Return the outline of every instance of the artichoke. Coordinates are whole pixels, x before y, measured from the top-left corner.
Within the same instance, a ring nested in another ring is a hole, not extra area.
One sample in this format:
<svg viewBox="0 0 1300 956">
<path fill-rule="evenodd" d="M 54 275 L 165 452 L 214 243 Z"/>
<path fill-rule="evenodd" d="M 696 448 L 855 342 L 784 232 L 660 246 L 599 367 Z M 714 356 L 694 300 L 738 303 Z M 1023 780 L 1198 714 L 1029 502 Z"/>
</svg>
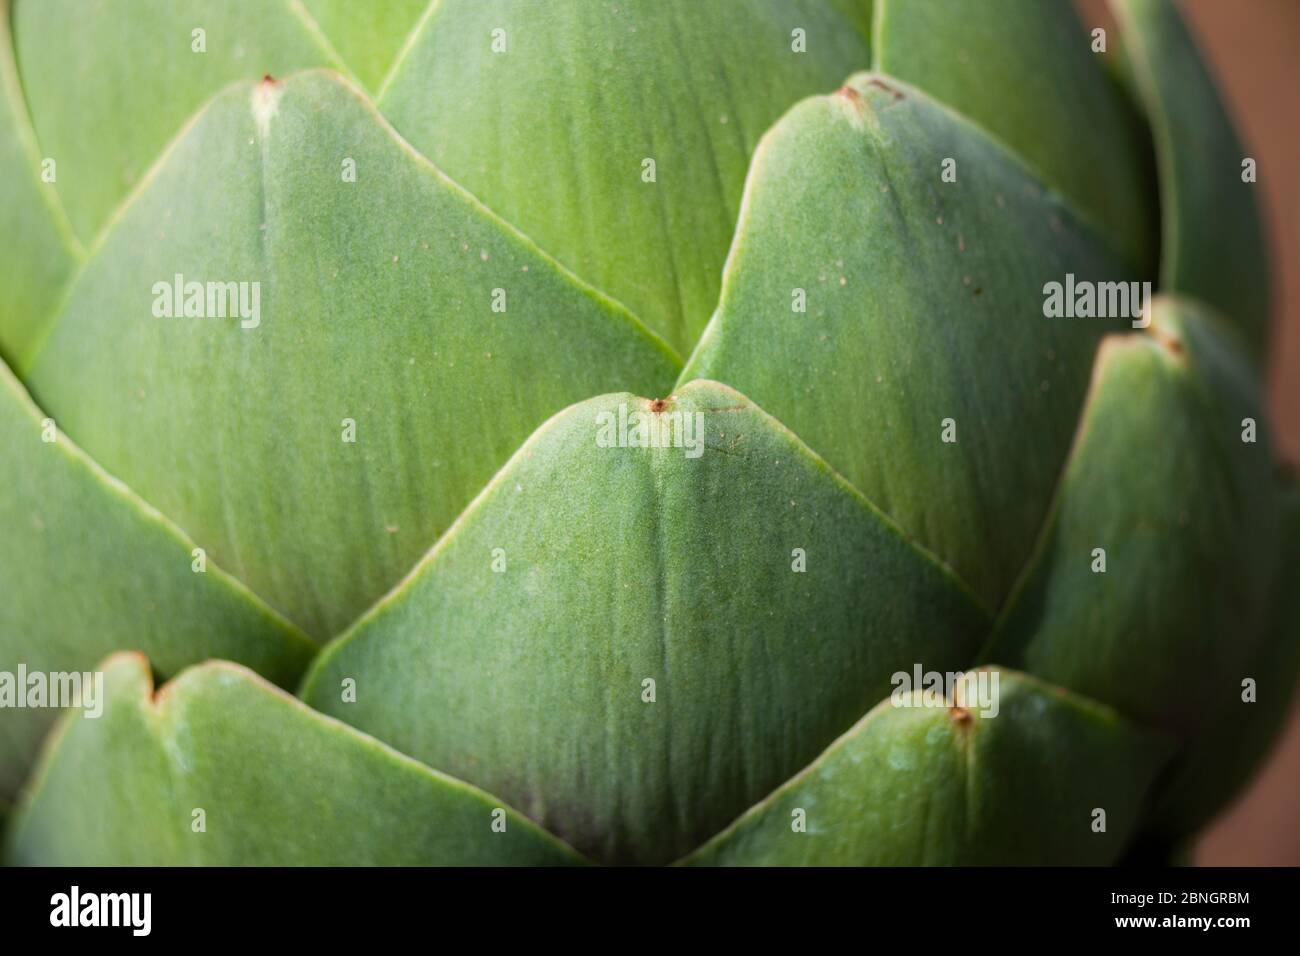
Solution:
<svg viewBox="0 0 1300 956">
<path fill-rule="evenodd" d="M 1068 3 L 1037 0 L 0 0 L 0 354 L 0 796 L 9 806 L 4 858 L 16 864 L 657 864 L 1117 863 L 1145 847 L 1175 848 L 1228 802 L 1259 760 L 1286 707 L 1300 655 L 1300 491 L 1275 463 L 1260 395 L 1270 287 L 1254 196 L 1254 173 L 1176 8 L 1167 0 L 1114 0 L 1121 37 L 1087 29 Z"/>
</svg>

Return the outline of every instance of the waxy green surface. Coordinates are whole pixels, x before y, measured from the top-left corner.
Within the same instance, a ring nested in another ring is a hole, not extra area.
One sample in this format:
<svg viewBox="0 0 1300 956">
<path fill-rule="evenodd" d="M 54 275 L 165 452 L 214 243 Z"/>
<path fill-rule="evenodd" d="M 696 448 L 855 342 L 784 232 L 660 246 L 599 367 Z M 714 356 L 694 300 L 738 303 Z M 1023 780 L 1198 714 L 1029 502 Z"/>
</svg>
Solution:
<svg viewBox="0 0 1300 956">
<path fill-rule="evenodd" d="M 1286 173 L 1260 164 L 1241 142 L 1188 27 L 1169 0 L 1109 0 L 1122 29 L 1130 74 L 1148 117 L 1157 159 L 1162 220 L 1160 286 L 1165 292 L 1189 295 L 1217 309 L 1240 327 L 1258 356 L 1267 345 L 1270 298 L 1270 269 L 1257 204 L 1258 178 Z M 1246 181 L 1243 162 L 1253 157 L 1256 161 L 1255 180 Z"/>
<path fill-rule="evenodd" d="M 558 266 L 401 142 L 357 90 L 329 72 L 308 72 L 283 81 L 236 85 L 213 101 L 168 153 L 85 266 L 31 371 L 30 381 L 40 402 L 100 463 L 177 522 L 261 597 L 319 640 L 338 632 L 398 581 L 536 426 L 573 401 L 629 384 L 649 395 L 668 387 L 678 367 L 675 356 L 629 314 Z M 156 317 L 154 283 L 174 284 L 176 274 L 186 281 L 259 282 L 259 317 Z M 344 181 L 344 160 L 355 163 L 356 182 Z"/>
<path fill-rule="evenodd" d="M 764 131 L 801 98 L 835 88 L 850 74 L 871 65 L 867 34 L 869 2 L 809 0 L 550 0 L 541 4 L 506 0 L 441 0 L 429 14 L 378 100 L 379 108 L 414 146 L 578 274 L 622 303 L 684 355 L 693 346 L 717 301 L 719 276 L 732 236 L 750 157 Z M 645 181 L 646 160 L 654 160 L 654 182 Z"/>
<path fill-rule="evenodd" d="M 396 1 L 379 10 L 341 1 L 0 0 L 0 227 L 15 240 L 0 259 L 0 428 L 0 668 L 92 669 L 113 650 L 142 650 L 167 685 L 155 695 L 143 657 L 113 657 L 104 717 L 70 716 L 26 773 L 54 711 L 5 712 L 0 729 L 0 802 L 27 780 L 8 812 L 8 860 L 70 863 L 894 863 L 1115 862 L 1134 838 L 1177 841 L 1212 817 L 1256 765 L 1285 710 L 1298 662 L 1294 486 L 1275 477 L 1252 357 L 1263 340 L 1268 276 L 1243 155 L 1187 31 L 1166 0 L 1118 3 L 1135 109 L 1116 88 L 1069 5 L 1013 0 L 751 0 Z M 980 661 L 1003 675 L 999 715 L 889 704 L 893 672 L 963 670 Z M 1046 282 L 1151 280 L 1159 274 L 1155 323 L 1043 317 Z M 182 281 L 259 282 L 258 320 L 155 316 L 155 284 Z M 703 449 L 605 446 L 598 414 L 622 407 L 659 419 L 703 415 Z M 290 686 L 334 635 L 293 701 L 261 678 Z"/>
<path fill-rule="evenodd" d="M 1126 320 L 1045 318 L 1043 286 L 1073 274 L 1078 280 L 1128 282 L 1137 278 L 1093 230 L 1040 184 L 1015 155 L 920 91 L 876 74 L 861 74 L 835 95 L 805 101 L 771 130 L 755 161 L 717 312 L 681 377 L 727 381 L 781 420 L 901 526 L 953 567 L 992 609 L 999 606 L 1026 558 L 1044 517 L 1082 405 L 1097 345 L 1105 333 L 1129 326 Z M 955 158 L 956 182 L 941 181 L 942 159 Z"/>
<path fill-rule="evenodd" d="M 214 656 L 239 661 L 283 686 L 295 684 L 318 647 L 213 562 L 196 574 L 193 542 L 183 531 L 92 461 L 36 407 L 5 366 L 0 367 L 0 528 L 0 570 L 4 583 L 0 608 L 0 670 L 16 676 L 20 664 L 31 672 L 90 672 L 105 655 L 120 649 L 142 649 L 165 675 Z M 6 709 L 0 712 L 0 795 L 13 795 L 29 771 L 41 740 L 58 715 L 57 709 Z"/>
<path fill-rule="evenodd" d="M 1266 631 L 1280 512 L 1266 432 L 1257 431 L 1255 443 L 1243 441 L 1246 420 L 1262 423 L 1260 396 L 1241 345 L 1218 317 L 1174 299 L 1157 301 L 1148 334 L 1111 339 L 1100 355 L 1092 391 L 1045 535 L 1019 587 L 1005 609 L 987 658 L 1018 666 L 1106 702 L 1147 723 L 1186 735 L 1197 733 L 1220 716 L 1233 699 Z M 1099 573 L 1095 549 L 1105 550 L 1105 571 Z"/>
<path fill-rule="evenodd" d="M 9 860 L 18 864 L 73 865 L 311 865 L 563 865 L 582 862 L 578 855 L 487 793 L 419 765 L 378 742 L 309 709 L 241 667 L 214 661 L 189 670 L 155 693 L 144 657 L 122 654 L 103 663 L 108 704 L 99 719 L 71 713 L 57 731 L 7 838 Z"/>
<path fill-rule="evenodd" d="M 876 0 L 874 68 L 926 91 L 983 129 L 1023 159 L 1045 185 L 1057 192 L 1084 218 L 1095 224 L 1142 278 L 1153 278 L 1158 236 L 1155 182 L 1141 123 L 1123 93 L 1099 65 L 1094 40 L 1075 16 L 1073 4 L 1023 0 L 963 0 L 957 3 L 908 0 Z"/>
<path fill-rule="evenodd" d="M 608 862 L 668 862 L 692 848 L 804 765 L 888 691 L 890 675 L 920 657 L 940 669 L 958 669 L 971 660 L 989 623 L 965 589 L 778 423 L 727 387 L 699 381 L 678 392 L 660 413 L 633 395 L 606 396 L 572 407 L 539 430 L 404 584 L 319 658 L 302 691 L 306 701 L 426 762 L 496 792 L 584 852 Z M 705 444 L 698 458 L 677 447 L 599 447 L 598 419 L 621 408 L 650 417 L 689 416 Z M 344 680 L 356 680 L 356 702 L 344 700 Z"/>
<path fill-rule="evenodd" d="M 1143 797 L 1173 748 L 1169 741 L 1129 723 L 1103 707 L 1010 671 L 998 670 L 998 711 L 923 705 L 920 693 L 903 698 L 905 707 L 884 700 L 814 762 L 683 862 L 695 865 L 1042 865 L 1046 846 L 1077 865 L 1114 864 L 1140 823 Z"/>
</svg>

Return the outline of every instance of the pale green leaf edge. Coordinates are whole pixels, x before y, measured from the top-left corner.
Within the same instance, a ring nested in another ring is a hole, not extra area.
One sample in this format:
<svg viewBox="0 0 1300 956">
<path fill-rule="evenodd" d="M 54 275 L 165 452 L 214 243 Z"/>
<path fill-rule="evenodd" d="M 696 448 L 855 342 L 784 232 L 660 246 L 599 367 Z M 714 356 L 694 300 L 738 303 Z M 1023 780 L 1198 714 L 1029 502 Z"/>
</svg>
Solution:
<svg viewBox="0 0 1300 956">
<path fill-rule="evenodd" d="M 60 429 L 54 447 L 57 453 L 63 455 L 75 466 L 86 469 L 101 486 L 107 496 L 112 496 L 134 513 L 142 524 L 154 526 L 186 553 L 191 553 L 198 545 L 185 531 L 167 516 L 144 500 L 126 484 L 108 472 Z M 313 654 L 321 647 L 280 612 L 265 602 L 236 577 L 209 560 L 206 570 L 218 583 L 254 607 L 259 613 L 276 624 L 287 640 L 297 643 Z M 9 366 L 0 359 L 0 388 L 10 389 L 30 416 L 34 433 L 39 431 L 47 417 Z"/>
<path fill-rule="evenodd" d="M 1124 0 L 1106 0 L 1108 9 L 1126 31 L 1124 39 L 1133 51 L 1140 51 L 1140 55 L 1129 54 L 1124 61 L 1136 105 L 1140 110 L 1154 147 L 1161 233 L 1159 240 L 1159 285 L 1166 288 L 1171 286 L 1184 233 L 1181 223 L 1182 208 L 1175 191 L 1178 185 L 1174 170 L 1174 155 L 1177 144 L 1170 126 L 1167 101 L 1162 93 L 1148 47 L 1149 38 L 1138 22 L 1138 16 Z M 1222 94 L 1193 40 L 1191 54 L 1210 77 L 1216 95 Z M 1228 116 L 1226 132 L 1240 143 L 1241 133 Z M 1269 269 L 1267 242 L 1260 235 L 1265 271 Z M 1266 316 L 1262 331 L 1267 337 L 1271 323 Z M 1173 18 L 1184 21 L 1183 14 L 1175 8 L 1172 12 Z M 1255 348 L 1247 348 L 1248 354 L 1257 355 Z M 1190 33 L 1190 26 L 1182 21 L 1181 26 Z M 1182 292 L 1185 299 L 1194 297 L 1188 292 Z M 1163 0 L 1172 6 L 1175 0 Z"/>
<path fill-rule="evenodd" d="M 891 696 L 887 696 L 874 706 L 807 765 L 745 811 L 728 825 L 671 865 L 675 867 L 689 866 L 714 846 L 723 843 L 750 820 L 760 816 L 784 795 L 812 777 L 822 765 L 860 734 L 866 732 L 875 720 L 894 709 Z M 1046 681 L 1030 673 L 988 663 L 972 669 L 995 671 L 1014 677 L 1036 693 L 1060 700 L 1086 718 L 1134 728 L 1157 737 L 1161 733 L 1134 721 L 1090 696 L 1079 694 L 1066 687 Z"/>
<path fill-rule="evenodd" d="M 1117 244 L 1111 240 L 1102 224 L 1090 213 L 1079 208 L 1074 199 L 1046 180 L 1043 174 L 1032 165 L 1017 149 L 973 118 L 937 97 L 926 94 L 930 99 L 956 118 L 981 133 L 985 139 L 997 146 L 1021 167 L 1026 170 L 1035 182 L 1042 186 L 1046 193 L 1060 204 L 1091 232 L 1103 238 L 1105 248 L 1113 254 L 1118 261 L 1126 262 L 1135 268 L 1140 264 L 1132 261 L 1130 256 L 1120 252 Z M 872 69 L 869 73 L 902 87 L 910 87 L 907 83 L 881 69 L 882 29 L 887 3 L 875 3 L 872 12 Z M 1074 0 L 1060 0 L 1071 4 Z"/>
<path fill-rule="evenodd" d="M 15 115 L 19 120 L 13 131 L 31 161 L 30 170 L 57 234 L 64 244 L 66 250 L 75 261 L 80 261 L 87 257 L 87 252 L 76 235 L 56 190 L 44 188 L 36 173 L 42 159 L 38 140 L 31 118 L 14 55 L 14 46 L 11 29 L 11 0 L 0 0 L 0 83 Z"/>
<path fill-rule="evenodd" d="M 873 70 L 855 73 L 846 81 L 846 85 L 867 86 L 879 83 L 931 104 L 990 145 L 1044 192 L 1044 198 L 1060 206 L 1078 221 L 1085 240 L 1094 243 L 1118 262 L 1126 263 L 1137 271 L 1137 265 L 1119 250 L 1095 219 L 1079 210 L 1071 199 L 1046 182 L 1020 155 L 961 112 L 914 86 L 885 73 Z M 795 104 L 764 134 L 754 152 L 747 175 L 732 242 L 724 264 L 719 303 L 686 362 L 676 386 L 680 388 L 685 384 L 705 343 L 719 324 L 724 307 L 733 295 L 736 278 L 734 266 L 742 248 L 752 238 L 747 228 L 752 197 L 757 179 L 756 171 L 776 130 L 789 115 L 811 101 L 833 102 L 837 93 L 806 98 Z"/>
<path fill-rule="evenodd" d="M 1161 287 L 1168 287 L 1171 283 L 1182 237 L 1180 204 L 1175 191 L 1177 187 L 1173 163 L 1174 138 L 1169 126 L 1167 113 L 1145 45 L 1147 40 L 1126 4 L 1107 0 L 1107 8 L 1124 30 L 1124 40 L 1131 50 L 1142 50 L 1141 55 L 1135 56 L 1130 52 L 1125 60 L 1137 105 L 1141 110 L 1154 146 L 1154 158 L 1157 169 L 1156 183 L 1159 194 L 1160 238 L 1159 278 Z"/>
<path fill-rule="evenodd" d="M 1050 549 L 1052 536 L 1063 501 L 1065 483 L 1091 423 L 1091 412 L 1107 353 L 1113 348 L 1129 346 L 1140 341 L 1156 341 L 1161 329 L 1158 314 L 1165 309 L 1190 310 L 1246 355 L 1250 353 L 1243 333 L 1218 311 L 1203 301 L 1181 293 L 1160 293 L 1154 296 L 1149 306 L 1153 317 L 1150 325 L 1139 331 L 1113 333 L 1105 337 L 1099 346 L 1075 434 L 1054 488 L 1048 510 L 1029 555 L 1003 605 L 998 611 L 993 631 L 976 661 L 983 661 L 996 644 L 1004 624 L 1010 617 L 1027 591 Z M 1202 378 L 1194 376 L 1190 385 L 1199 396 L 1205 397 L 1207 387 Z M 1213 447 L 1222 454 L 1222 446 L 1216 443 Z"/>
<path fill-rule="evenodd" d="M 301 0 L 282 0 L 286 10 L 306 33 L 308 39 L 326 59 L 332 61 L 336 70 L 355 80 L 355 75 L 350 66 L 338 53 L 312 16 L 301 4 Z M 73 228 L 60 199 L 53 199 L 57 224 L 61 236 L 66 228 L 66 236 L 74 243 L 75 257 L 82 265 L 93 255 L 94 249 L 107 224 L 116 218 L 126 203 L 126 196 L 100 227 L 91 243 L 83 244 Z M 16 49 L 11 30 L 11 8 L 14 0 L 0 0 L 0 44 L 4 44 L 0 56 L 6 67 L 12 67 L 15 89 L 22 91 L 23 87 L 14 57 Z M 26 118 L 31 144 L 39 151 L 39 138 L 36 134 L 24 96 L 21 109 L 16 112 Z M 180 131 L 185 131 L 206 108 L 207 103 L 196 112 L 196 116 L 181 124 Z M 165 155 L 179 138 L 178 134 L 160 151 L 160 156 Z M 77 277 L 75 272 L 64 285 L 69 290 Z M 67 296 L 60 294 L 60 307 Z M 150 168 L 143 179 L 148 179 L 152 172 Z M 223 91 L 218 90 L 213 99 Z"/>
<path fill-rule="evenodd" d="M 427 23 L 439 7 L 441 0 L 430 0 L 413 25 L 381 82 L 375 92 L 375 102 L 382 100 L 408 58 L 412 50 L 416 46 Z"/>
<path fill-rule="evenodd" d="M 557 412 L 538 427 L 482 488 L 437 541 L 401 579 L 347 628 L 326 644 L 309 666 L 299 686 L 299 696 L 305 697 L 318 675 L 354 636 L 401 598 L 431 566 L 474 511 L 483 506 L 497 488 L 504 483 L 513 465 L 543 440 L 556 424 L 581 406 L 610 397 L 606 395 L 585 399 Z M 794 454 L 801 455 L 814 469 L 828 477 L 837 488 L 855 502 L 886 531 L 894 534 L 911 553 L 929 565 L 983 616 L 991 629 L 996 615 L 952 568 L 918 542 L 872 502 L 786 426 L 746 396 L 726 384 L 706 379 L 696 379 L 675 390 L 672 399 L 689 389 L 716 390 L 729 399 L 743 403 L 758 414 L 760 421 L 786 442 Z"/>
<path fill-rule="evenodd" d="M 419 151 L 397 131 L 381 113 L 367 92 L 350 77 L 330 68 L 314 67 L 290 73 L 287 77 L 276 78 L 277 82 L 317 73 L 336 83 L 360 102 L 369 116 L 416 165 L 432 177 L 492 226 L 529 253 L 536 256 L 572 287 L 576 293 L 594 302 L 609 321 L 621 320 L 636 334 L 640 335 L 675 368 L 681 369 L 684 361 L 671 346 L 625 306 L 582 279 L 544 250 L 531 238 L 496 213 Z M 106 245 L 115 227 L 149 187 L 180 144 L 216 101 L 241 89 L 253 90 L 257 81 L 243 79 L 227 85 L 210 97 L 180 128 L 147 171 L 104 223 L 92 242 L 86 257 L 66 284 L 55 312 L 56 318 L 48 324 L 42 338 L 32 350 L 24 367 L 16 370 L 22 376 L 34 367 L 66 311 L 66 305 L 92 261 Z"/>
<path fill-rule="evenodd" d="M 310 38 L 327 59 L 332 61 L 336 70 L 347 77 L 358 86 L 364 87 L 356 73 L 339 53 L 314 17 L 303 5 L 300 0 L 284 0 L 285 5 L 290 14 L 298 21 Z"/>
<path fill-rule="evenodd" d="M 721 324 L 724 308 L 732 297 L 737 280 L 734 265 L 747 241 L 753 241 L 748 228 L 749 210 L 757 177 L 756 171 L 776 128 L 785 120 L 784 115 L 760 140 L 750 163 L 731 247 L 725 262 L 718 305 L 682 369 L 673 390 L 680 390 L 693 381 L 708 381 L 691 378 L 697 359 L 709 338 Z M 1127 262 L 1094 221 L 1079 213 L 1069 199 L 1045 184 L 1035 171 L 1016 153 L 960 112 L 920 90 L 887 74 L 874 71 L 856 73 L 848 82 L 864 84 L 879 80 L 928 101 L 984 139 L 999 151 L 1034 183 L 1043 188 L 1049 198 L 1061 204 L 1067 212 L 1077 216 L 1086 239 L 1094 240 L 1118 261 Z M 887 525 L 899 531 L 903 538 L 959 583 L 965 593 L 974 596 L 974 592 L 946 562 L 914 541 L 909 533 L 864 493 L 836 471 L 815 451 L 794 436 L 796 440 L 821 465 L 886 521 Z M 1041 539 L 1055 512 L 1055 498 L 1073 455 L 1073 446 L 1062 463 L 1047 510 L 1026 563 L 1031 564 L 1041 545 Z M 975 604 L 995 622 L 989 633 L 991 638 L 1005 606 L 1020 587 L 1020 578 L 1026 573 L 1022 567 L 1002 608 L 990 608 L 979 598 Z M 810 100 L 832 101 L 836 93 L 818 97 L 811 97 L 791 107 L 786 116 Z M 1094 378 L 1105 343 L 1104 339 L 1093 358 Z M 1081 425 L 1087 409 L 1088 399 L 1086 394 L 1079 421 Z M 785 432 L 790 430 L 777 419 L 767 416 Z M 1117 333 L 1122 336 L 1133 333 Z"/>
<path fill-rule="evenodd" d="M 514 823 L 525 828 L 544 841 L 550 841 L 560 854 L 579 864 L 593 865 L 591 861 L 558 837 L 536 824 L 525 815 L 494 795 L 465 781 L 428 766 L 397 750 L 380 740 L 335 718 L 313 709 L 295 696 L 267 681 L 251 669 L 233 662 L 215 659 L 189 666 L 160 686 L 154 686 L 147 656 L 140 651 L 118 651 L 103 660 L 96 669 L 106 671 L 118 661 L 138 659 L 148 674 L 151 691 L 148 705 L 156 710 L 160 696 L 184 694 L 189 683 L 214 670 L 227 670 L 250 682 L 260 691 L 279 698 L 326 729 L 384 758 L 394 767 L 404 767 L 426 776 L 449 788 L 478 799 L 490 801 L 509 812 Z M 71 709 L 61 714 L 55 727 L 47 736 L 35 766 L 22 790 L 9 808 L 6 830 L 0 843 L 0 859 L 8 859 L 9 845 L 21 828 L 27 810 L 39 800 L 51 768 L 55 763 L 66 735 L 80 714 L 79 710 Z"/>
</svg>

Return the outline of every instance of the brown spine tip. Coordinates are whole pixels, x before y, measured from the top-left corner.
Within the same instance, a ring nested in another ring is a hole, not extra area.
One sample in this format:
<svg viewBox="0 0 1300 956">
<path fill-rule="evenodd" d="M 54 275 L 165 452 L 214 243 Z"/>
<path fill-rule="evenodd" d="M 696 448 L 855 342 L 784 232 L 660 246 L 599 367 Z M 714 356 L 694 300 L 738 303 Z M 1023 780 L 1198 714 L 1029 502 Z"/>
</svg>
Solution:
<svg viewBox="0 0 1300 956">
<path fill-rule="evenodd" d="M 949 718 L 951 721 L 964 729 L 968 726 L 971 720 L 971 714 L 966 708 L 954 705 L 949 708 Z"/>
<path fill-rule="evenodd" d="M 662 398 L 657 398 L 651 401 L 650 406 L 651 411 L 655 413 L 660 413 L 666 408 L 667 400 Z"/>
<path fill-rule="evenodd" d="M 902 92 L 878 77 L 871 77 L 868 81 L 868 85 L 882 90 L 891 95 L 894 100 L 900 100 L 904 98 Z"/>
<path fill-rule="evenodd" d="M 846 85 L 839 88 L 836 92 L 836 96 L 840 97 L 847 106 L 852 109 L 854 115 L 859 116 L 864 115 L 867 109 L 867 104 L 862 95 L 858 90 L 850 86 Z"/>
<path fill-rule="evenodd" d="M 275 85 L 276 81 L 271 74 L 267 73 L 262 77 L 262 83 L 266 85 Z"/>
<path fill-rule="evenodd" d="M 1181 356 L 1184 349 L 1182 341 L 1165 330 L 1152 325 L 1150 328 L 1150 334 L 1157 343 L 1159 345 L 1175 356 Z"/>
</svg>

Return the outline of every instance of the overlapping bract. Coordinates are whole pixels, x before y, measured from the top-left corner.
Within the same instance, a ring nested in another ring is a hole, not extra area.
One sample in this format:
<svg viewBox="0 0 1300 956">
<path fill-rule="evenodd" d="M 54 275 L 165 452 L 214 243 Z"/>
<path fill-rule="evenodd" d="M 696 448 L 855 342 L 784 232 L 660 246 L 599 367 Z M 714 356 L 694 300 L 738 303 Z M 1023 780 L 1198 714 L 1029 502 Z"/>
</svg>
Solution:
<svg viewBox="0 0 1300 956">
<path fill-rule="evenodd" d="M 28 237 L 0 265 L 0 351 L 21 378 L 1 381 L 0 668 L 89 669 L 112 650 L 140 650 L 168 684 L 154 699 L 141 657 L 113 657 L 104 719 L 71 718 L 48 743 L 7 841 L 15 862 L 563 863 L 572 861 L 731 863 L 1113 862 L 1138 835 L 1183 837 L 1230 797 L 1280 720 L 1296 668 L 1296 495 L 1274 474 L 1254 363 L 1263 342 L 1266 269 L 1231 130 L 1176 14 L 1164 0 L 1119 3 L 1156 162 L 1135 103 L 1098 63 L 1070 11 L 1033 0 L 948 4 L 925 0 L 673 0 L 393 3 L 377 18 L 346 2 L 99 4 L 89 18 L 70 0 L 6 5 L 0 179 L 8 231 Z M 889 705 L 890 675 L 917 665 L 944 672 L 985 664 L 1004 676 L 1000 714 Z M 1145 331 L 1118 320 L 1043 318 L 1043 285 L 1052 280 L 1143 281 L 1164 289 Z M 174 278 L 260 282 L 260 321 L 155 316 L 149 290 Z M 702 422 L 704 447 L 603 447 L 597 422 L 628 413 Z M 14 793 L 50 720 L 46 710 L 0 725 L 0 792 Z M 1203 223 L 1229 222 L 1234 252 L 1210 266 Z M 316 648 L 332 636 L 294 702 L 256 676 L 292 688 Z M 1242 703 L 1244 679 L 1258 681 L 1260 704 Z"/>
</svg>

